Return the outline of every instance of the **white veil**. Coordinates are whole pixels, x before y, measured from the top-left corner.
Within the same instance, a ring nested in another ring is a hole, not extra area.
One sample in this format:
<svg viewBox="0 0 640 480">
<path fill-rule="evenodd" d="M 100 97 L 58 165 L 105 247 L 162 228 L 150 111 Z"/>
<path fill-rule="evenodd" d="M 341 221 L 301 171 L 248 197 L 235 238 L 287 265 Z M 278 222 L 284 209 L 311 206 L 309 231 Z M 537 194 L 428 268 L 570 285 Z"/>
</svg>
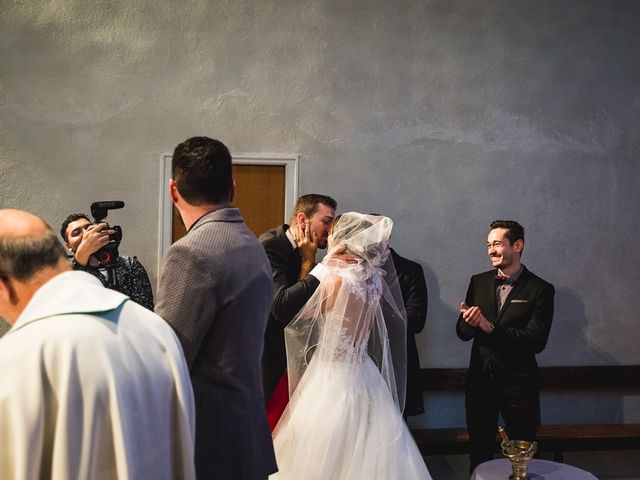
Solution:
<svg viewBox="0 0 640 480">
<path fill-rule="evenodd" d="M 316 291 L 299 313 L 285 329 L 290 396 L 293 400 L 297 387 L 311 361 L 321 361 L 330 369 L 334 367 L 342 369 L 353 367 L 354 372 L 367 356 L 375 363 L 390 391 L 399 410 L 404 408 L 406 380 L 406 316 L 396 273 L 388 248 L 393 222 L 387 217 L 348 212 L 340 216 L 334 225 L 331 237 L 332 245 L 346 245 L 348 253 L 355 255 L 358 263 L 349 263 L 334 259 L 324 262 L 330 273 L 324 277 Z"/>
</svg>

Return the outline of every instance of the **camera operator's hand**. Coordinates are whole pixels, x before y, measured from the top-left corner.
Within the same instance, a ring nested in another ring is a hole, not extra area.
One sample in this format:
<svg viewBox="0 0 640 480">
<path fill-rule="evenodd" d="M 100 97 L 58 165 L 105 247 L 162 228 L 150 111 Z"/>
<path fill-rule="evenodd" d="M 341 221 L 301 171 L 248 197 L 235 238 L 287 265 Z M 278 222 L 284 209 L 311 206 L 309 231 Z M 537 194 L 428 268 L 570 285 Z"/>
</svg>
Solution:
<svg viewBox="0 0 640 480">
<path fill-rule="evenodd" d="M 95 225 L 89 225 L 83 233 L 82 239 L 76 251 L 75 256 L 76 262 L 85 268 L 89 263 L 93 254 L 101 248 L 109 243 L 109 235 L 113 235 L 115 231 L 107 228 L 107 223 L 102 223 Z M 95 258 L 93 262 L 97 262 Z"/>
</svg>

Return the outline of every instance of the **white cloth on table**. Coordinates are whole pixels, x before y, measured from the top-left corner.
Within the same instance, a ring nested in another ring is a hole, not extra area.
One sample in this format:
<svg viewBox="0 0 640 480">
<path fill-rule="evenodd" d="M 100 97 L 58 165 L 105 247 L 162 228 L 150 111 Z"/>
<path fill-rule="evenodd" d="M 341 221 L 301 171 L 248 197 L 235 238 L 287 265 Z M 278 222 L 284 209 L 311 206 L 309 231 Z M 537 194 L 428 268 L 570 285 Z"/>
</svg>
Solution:
<svg viewBox="0 0 640 480">
<path fill-rule="evenodd" d="M 534 480 L 598 480 L 593 474 L 573 466 L 556 462 L 538 459 L 532 459 L 528 466 L 527 479 Z M 512 473 L 512 468 L 510 460 L 506 459 L 496 459 L 478 465 L 471 476 L 470 480 L 484 480 L 507 479 Z"/>
</svg>

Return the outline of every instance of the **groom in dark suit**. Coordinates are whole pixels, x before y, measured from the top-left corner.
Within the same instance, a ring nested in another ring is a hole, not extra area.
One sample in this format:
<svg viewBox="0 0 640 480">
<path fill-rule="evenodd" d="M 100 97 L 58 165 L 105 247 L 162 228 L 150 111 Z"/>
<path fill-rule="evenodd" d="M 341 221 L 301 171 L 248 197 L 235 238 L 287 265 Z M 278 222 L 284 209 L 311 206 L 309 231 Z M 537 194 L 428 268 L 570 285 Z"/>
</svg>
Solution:
<svg viewBox="0 0 640 480">
<path fill-rule="evenodd" d="M 322 265 L 317 266 L 314 271 L 316 253 L 319 248 L 326 248 L 329 231 L 334 219 L 337 203 L 332 197 L 318 194 L 308 194 L 300 197 L 295 204 L 290 219 L 290 225 L 285 224 L 263 233 L 259 238 L 271 265 L 274 288 L 274 298 L 265 334 L 265 343 L 262 367 L 265 398 L 269 399 L 286 368 L 286 356 L 283 330 L 304 305 L 319 285 L 319 278 Z"/>
<path fill-rule="evenodd" d="M 465 299 L 461 304 L 456 330 L 459 338 L 464 341 L 473 340 L 469 368 L 467 373 L 465 397 L 467 425 L 471 443 L 470 471 L 483 462 L 492 459 L 495 451 L 498 414 L 502 416 L 511 439 L 534 441 L 540 418 L 540 410 L 536 355 L 545 348 L 552 322 L 554 306 L 554 287 L 528 270 L 520 261 L 524 246 L 524 229 L 517 221 L 492 221 L 487 241 L 488 254 L 494 269 L 472 276 Z"/>
</svg>

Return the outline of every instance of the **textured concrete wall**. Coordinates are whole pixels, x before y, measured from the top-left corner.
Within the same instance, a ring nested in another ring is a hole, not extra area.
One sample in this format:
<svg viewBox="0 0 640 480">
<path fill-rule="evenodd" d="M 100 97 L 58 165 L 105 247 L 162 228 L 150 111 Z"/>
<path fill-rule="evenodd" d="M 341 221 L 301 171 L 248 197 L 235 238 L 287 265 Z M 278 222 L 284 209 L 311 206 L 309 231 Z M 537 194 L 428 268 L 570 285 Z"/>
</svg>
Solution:
<svg viewBox="0 0 640 480">
<path fill-rule="evenodd" d="M 123 253 L 139 255 L 156 281 L 160 157 L 190 135 L 205 134 L 222 139 L 234 152 L 301 153 L 300 192 L 323 191 L 338 198 L 340 210 L 377 211 L 395 219 L 394 247 L 424 265 L 430 292 L 429 324 L 419 338 L 423 366 L 465 366 L 470 345 L 458 341 L 453 330 L 458 308 L 471 274 L 489 267 L 484 248 L 488 223 L 495 218 L 514 217 L 527 227 L 526 265 L 557 286 L 557 314 L 549 346 L 539 359 L 546 365 L 639 363 L 637 251 L 633 242 L 640 234 L 638 175 L 640 84 L 640 3 L 629 1 L 514 1 L 334 0 L 258 1 L 80 0 L 18 1 L 0 0 L 0 205 L 32 210 L 56 227 L 70 211 L 86 210 L 93 199 L 122 199 L 127 209 L 111 213 L 109 220 L 124 227 Z"/>
</svg>

